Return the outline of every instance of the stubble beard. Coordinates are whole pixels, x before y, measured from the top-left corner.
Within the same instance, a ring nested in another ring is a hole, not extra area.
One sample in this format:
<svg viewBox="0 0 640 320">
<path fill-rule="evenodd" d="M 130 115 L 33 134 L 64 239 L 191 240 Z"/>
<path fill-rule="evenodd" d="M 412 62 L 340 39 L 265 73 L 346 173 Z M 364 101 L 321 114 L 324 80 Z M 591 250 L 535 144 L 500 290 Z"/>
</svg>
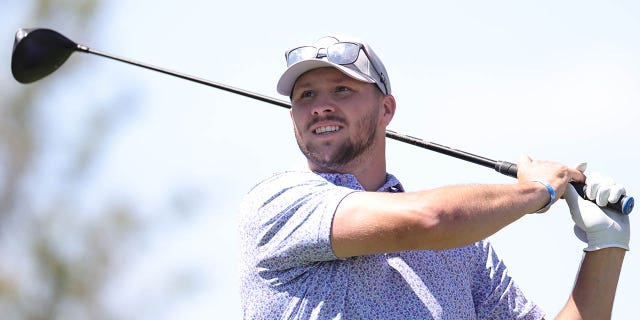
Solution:
<svg viewBox="0 0 640 320">
<path fill-rule="evenodd" d="M 376 111 L 372 111 L 365 117 L 358 121 L 356 128 L 360 135 L 338 143 L 330 154 L 319 150 L 322 146 L 318 147 L 311 142 L 303 143 L 299 131 L 295 132 L 297 142 L 301 151 L 312 165 L 316 171 L 331 173 L 347 173 L 353 168 L 357 167 L 359 163 L 363 161 L 365 155 L 368 150 L 372 149 L 375 144 L 375 138 L 377 134 L 377 128 L 378 114 Z M 333 120 L 337 119 L 329 117 Z M 335 144 L 337 142 L 330 142 Z"/>
</svg>

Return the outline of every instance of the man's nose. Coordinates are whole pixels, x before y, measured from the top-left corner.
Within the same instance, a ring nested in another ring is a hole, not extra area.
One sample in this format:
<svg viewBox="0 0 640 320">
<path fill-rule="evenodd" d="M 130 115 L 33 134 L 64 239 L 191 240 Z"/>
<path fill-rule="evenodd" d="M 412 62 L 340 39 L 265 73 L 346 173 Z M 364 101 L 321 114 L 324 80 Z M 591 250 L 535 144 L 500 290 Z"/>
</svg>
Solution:
<svg viewBox="0 0 640 320">
<path fill-rule="evenodd" d="M 336 107 L 335 103 L 330 99 L 328 98 L 321 98 L 316 101 L 316 104 L 313 105 L 311 112 L 315 115 L 320 115 L 326 113 L 330 113 L 335 111 Z"/>
</svg>

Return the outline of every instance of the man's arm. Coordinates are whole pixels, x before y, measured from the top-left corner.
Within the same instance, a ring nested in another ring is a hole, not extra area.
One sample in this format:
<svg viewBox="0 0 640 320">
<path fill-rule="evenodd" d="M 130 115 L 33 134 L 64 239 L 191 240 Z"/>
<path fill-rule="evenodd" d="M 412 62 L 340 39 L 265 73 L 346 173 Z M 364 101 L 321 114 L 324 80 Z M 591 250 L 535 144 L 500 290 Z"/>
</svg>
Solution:
<svg viewBox="0 0 640 320">
<path fill-rule="evenodd" d="M 605 208 L 599 207 L 593 203 L 581 198 L 573 188 L 569 187 L 565 194 L 565 198 L 575 225 L 574 230 L 579 239 L 586 242 L 585 253 L 572 293 L 567 303 L 558 316 L 559 319 L 610 319 L 617 285 L 625 253 L 629 248 L 630 232 L 629 217 Z M 596 181 L 592 178 L 586 180 L 588 189 L 592 191 L 587 193 L 588 199 L 595 199 L 599 195 L 610 195 L 611 191 L 625 190 L 611 179 Z M 622 193 L 614 192 L 612 201 L 617 202 Z"/>
<path fill-rule="evenodd" d="M 557 319 L 610 319 L 616 290 L 623 261 L 626 250 L 621 248 L 606 248 L 601 250 L 586 252 L 580 268 L 574 288 L 570 297 L 567 303 L 563 309 L 558 315 Z"/>
<path fill-rule="evenodd" d="M 585 181 L 581 172 L 559 164 L 543 161 L 533 161 L 527 157 L 519 162 L 518 183 L 510 185 L 474 185 L 450 186 L 418 192 L 395 193 L 357 192 L 345 197 L 336 210 L 332 224 L 331 245 L 337 257 L 346 257 L 378 253 L 422 249 L 443 249 L 464 246 L 485 238 L 528 213 L 535 212 L 549 203 L 550 195 L 545 186 L 532 180 L 543 180 L 551 184 L 556 191 L 558 198 L 562 196 L 569 181 Z"/>
<path fill-rule="evenodd" d="M 334 252 L 339 258 L 377 253 L 422 249 L 443 249 L 463 246 L 483 239 L 526 214 L 538 210 L 549 201 L 549 193 L 540 183 L 531 182 L 512 185 L 472 185 L 450 186 L 425 191 L 401 193 L 355 192 L 343 199 L 335 213 L 332 225 L 331 240 Z"/>
</svg>

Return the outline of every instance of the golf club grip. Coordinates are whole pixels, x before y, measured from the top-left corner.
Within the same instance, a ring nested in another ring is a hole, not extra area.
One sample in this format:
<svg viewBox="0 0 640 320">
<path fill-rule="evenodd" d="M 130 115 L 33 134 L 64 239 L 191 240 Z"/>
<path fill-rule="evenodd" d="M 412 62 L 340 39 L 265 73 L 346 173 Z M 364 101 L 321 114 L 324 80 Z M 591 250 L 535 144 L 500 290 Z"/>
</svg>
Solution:
<svg viewBox="0 0 640 320">
<path fill-rule="evenodd" d="M 630 196 L 623 195 L 616 203 L 608 203 L 606 207 L 621 213 L 625 215 L 629 215 L 633 209 L 634 203 L 634 198 Z M 504 161 L 496 161 L 495 170 L 501 173 L 512 177 L 517 178 L 517 164 L 512 163 Z M 571 184 L 577 192 L 583 199 L 588 200 L 595 203 L 595 200 L 590 200 L 585 196 L 586 185 L 583 183 L 572 181 Z"/>
</svg>

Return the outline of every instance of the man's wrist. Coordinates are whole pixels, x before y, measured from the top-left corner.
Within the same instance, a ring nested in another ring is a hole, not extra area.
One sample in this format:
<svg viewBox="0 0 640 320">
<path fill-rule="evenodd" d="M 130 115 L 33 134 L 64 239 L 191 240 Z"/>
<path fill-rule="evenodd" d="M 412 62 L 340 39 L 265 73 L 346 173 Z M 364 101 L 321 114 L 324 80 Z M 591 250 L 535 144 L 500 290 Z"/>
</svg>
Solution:
<svg viewBox="0 0 640 320">
<path fill-rule="evenodd" d="M 536 182 L 541 184 L 545 187 L 549 194 L 549 200 L 546 204 L 546 205 L 534 213 L 541 213 L 547 211 L 550 207 L 555 201 L 556 197 L 556 193 L 554 188 L 547 182 L 543 180 L 532 180 L 532 182 Z"/>
</svg>

